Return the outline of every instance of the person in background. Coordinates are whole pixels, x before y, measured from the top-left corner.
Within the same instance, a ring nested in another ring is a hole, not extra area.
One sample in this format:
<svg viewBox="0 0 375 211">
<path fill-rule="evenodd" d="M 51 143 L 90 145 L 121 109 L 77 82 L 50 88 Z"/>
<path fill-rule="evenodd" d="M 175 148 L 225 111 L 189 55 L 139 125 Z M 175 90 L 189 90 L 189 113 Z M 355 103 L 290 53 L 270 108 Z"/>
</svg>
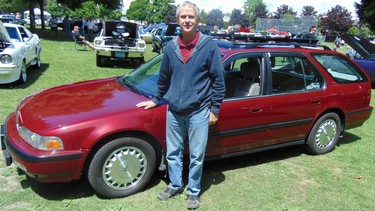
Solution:
<svg viewBox="0 0 375 211">
<path fill-rule="evenodd" d="M 91 43 L 85 39 L 85 37 L 80 34 L 80 27 L 76 26 L 74 26 L 73 29 L 72 33 L 76 40 L 76 41 L 80 41 L 82 42 L 89 47 L 94 50 L 95 50 L 95 46 Z"/>
<path fill-rule="evenodd" d="M 221 104 L 225 94 L 224 71 L 218 46 L 211 38 L 197 31 L 197 27 L 200 19 L 198 7 L 193 2 L 185 1 L 177 7 L 176 14 L 177 21 L 183 33 L 176 37 L 166 45 L 158 79 L 156 93 L 152 100 L 139 103 L 135 106 L 150 109 L 157 106 L 167 92 L 169 93 L 166 125 L 166 143 L 167 147 L 166 158 L 168 166 L 168 173 L 170 181 L 167 188 L 157 196 L 158 199 L 164 201 L 176 195 L 181 194 L 184 190 L 184 186 L 182 177 L 183 167 L 184 141 L 186 136 L 189 144 L 190 162 L 187 189 L 187 209 L 197 209 L 200 205 L 199 195 L 201 191 L 201 182 L 203 170 L 203 165 L 208 136 L 209 125 L 213 125 L 217 122 Z"/>
<path fill-rule="evenodd" d="M 55 16 L 53 14 L 49 22 L 49 25 L 51 29 L 52 33 L 56 34 L 55 35 L 56 38 L 58 36 L 57 31 L 57 20 Z"/>
<path fill-rule="evenodd" d="M 71 31 L 70 24 L 69 15 L 66 15 L 64 19 L 63 18 L 63 23 L 65 32 L 65 36 L 68 38 L 71 37 Z"/>
<path fill-rule="evenodd" d="M 91 43 L 93 41 L 94 37 L 93 29 L 95 25 L 94 20 L 93 22 L 92 18 L 89 18 L 87 22 L 86 22 L 88 34 L 88 39 Z"/>
<path fill-rule="evenodd" d="M 316 33 L 317 29 L 316 26 L 310 26 L 309 28 L 309 32 L 305 34 L 302 38 L 302 39 L 309 40 L 310 40 L 310 44 L 311 42 L 311 40 L 317 40 Z"/>
</svg>

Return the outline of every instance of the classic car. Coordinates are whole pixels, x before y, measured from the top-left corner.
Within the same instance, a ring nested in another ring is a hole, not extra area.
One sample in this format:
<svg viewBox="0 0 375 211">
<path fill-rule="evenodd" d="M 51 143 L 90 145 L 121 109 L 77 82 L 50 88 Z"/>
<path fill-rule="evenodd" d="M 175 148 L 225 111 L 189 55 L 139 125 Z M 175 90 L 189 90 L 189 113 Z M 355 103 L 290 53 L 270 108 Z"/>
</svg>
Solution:
<svg viewBox="0 0 375 211">
<path fill-rule="evenodd" d="M 166 44 L 176 36 L 178 36 L 180 33 L 180 28 L 177 23 L 171 23 L 166 26 L 168 27 L 162 26 L 160 27 L 154 30 L 154 31 L 152 34 L 152 52 L 160 53 L 164 52 L 164 47 L 165 49 Z"/>
<path fill-rule="evenodd" d="M 25 83 L 27 79 L 27 68 L 32 66 L 36 68 L 40 68 L 41 64 L 40 57 L 41 49 L 42 49 L 38 35 L 31 32 L 23 26 L 15 24 L 4 23 L 4 25 L 0 20 L 0 84 L 11 83 L 17 81 L 21 83 Z"/>
<path fill-rule="evenodd" d="M 99 79 L 55 87 L 30 95 L 20 102 L 16 110 L 7 117 L 5 124 L 1 126 L 1 138 L 4 160 L 10 166 L 12 162 L 32 178 L 42 182 L 66 182 L 86 177 L 93 188 L 99 196 L 107 198 L 124 197 L 144 189 L 158 170 L 165 171 L 166 129 L 166 116 L 167 102 L 179 96 L 173 96 L 168 93 L 157 107 L 147 110 L 136 107 L 137 103 L 147 100 L 156 93 L 158 76 L 163 55 L 162 53 L 124 76 Z M 368 75 L 356 64 L 344 55 L 338 52 L 297 44 L 274 45 L 266 43 L 260 43 L 254 47 L 243 49 L 226 49 L 222 59 L 225 70 L 226 95 L 221 108 L 218 122 L 209 128 L 209 137 L 206 153 L 206 160 L 230 157 L 295 145 L 303 146 L 308 153 L 320 155 L 332 151 L 347 129 L 359 127 L 370 117 L 373 109 L 370 105 L 371 97 L 371 84 Z"/>
<path fill-rule="evenodd" d="M 139 65 L 140 64 L 144 63 L 144 55 L 146 51 L 146 44 L 144 40 L 142 40 L 138 32 L 138 25 L 134 23 L 122 21 L 111 21 L 105 21 L 103 24 L 103 28 L 98 36 L 94 38 L 94 43 L 96 51 L 96 64 L 100 67 L 105 65 L 109 62 L 115 60 L 137 61 Z"/>
<path fill-rule="evenodd" d="M 375 87 L 375 45 L 365 38 L 355 35 L 344 34 L 340 36 L 347 44 L 351 46 L 352 49 L 347 52 L 346 55 L 350 57 L 352 59 L 367 72 L 371 79 L 373 87 Z"/>
</svg>

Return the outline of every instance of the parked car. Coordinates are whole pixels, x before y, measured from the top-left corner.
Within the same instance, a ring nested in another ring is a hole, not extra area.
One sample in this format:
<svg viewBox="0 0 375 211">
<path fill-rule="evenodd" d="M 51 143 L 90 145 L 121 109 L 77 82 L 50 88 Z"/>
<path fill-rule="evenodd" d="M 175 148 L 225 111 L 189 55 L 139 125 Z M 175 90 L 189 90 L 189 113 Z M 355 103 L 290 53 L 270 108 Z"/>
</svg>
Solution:
<svg viewBox="0 0 375 211">
<path fill-rule="evenodd" d="M 94 39 L 94 43 L 96 51 L 96 62 L 97 66 L 101 67 L 107 62 L 115 60 L 119 60 L 136 61 L 140 64 L 144 63 L 144 55 L 146 51 L 146 45 L 145 41 L 140 38 L 138 31 L 138 25 L 134 23 L 122 21 L 104 21 L 103 28 L 100 33 L 99 36 Z"/>
<path fill-rule="evenodd" d="M 0 16 L 0 21 L 2 21 L 4 23 L 10 23 L 23 25 L 27 25 L 27 22 L 25 20 L 17 18 L 13 15 L 9 15 L 3 14 L 1 15 Z"/>
<path fill-rule="evenodd" d="M 171 23 L 167 25 L 167 27 L 162 26 L 154 30 L 154 31 L 152 34 L 152 52 L 163 53 L 164 51 L 164 49 L 167 43 L 175 37 L 179 35 L 181 31 L 179 25 L 176 23 Z"/>
<path fill-rule="evenodd" d="M 375 44 L 372 43 L 368 40 L 360 36 L 345 34 L 344 34 L 340 37 L 349 45 L 350 45 L 352 49 L 347 52 L 346 55 L 352 59 L 367 72 L 371 79 L 373 87 L 375 87 Z"/>
<path fill-rule="evenodd" d="M 142 190 L 146 187 L 156 170 L 165 170 L 166 133 L 165 133 L 167 101 L 177 97 L 167 93 L 159 106 L 148 110 L 137 108 L 136 104 L 147 100 L 156 93 L 158 76 L 163 55 L 162 53 L 124 76 L 93 80 L 55 87 L 30 95 L 20 102 L 16 110 L 7 117 L 5 124 L 1 126 L 1 138 L 4 160 L 9 166 L 12 162 L 34 179 L 44 182 L 65 182 L 78 179 L 85 176 L 99 196 L 109 198 L 124 197 Z M 241 49 L 226 49 L 222 59 L 225 70 L 226 95 L 221 108 L 220 117 L 217 124 L 210 126 L 208 143 L 205 156 L 207 160 L 229 157 L 294 145 L 301 145 L 311 154 L 325 154 L 334 149 L 345 130 L 361 126 L 370 116 L 373 109 L 370 105 L 371 95 L 371 86 L 369 78 L 361 68 L 343 54 L 333 51 L 316 48 L 305 47 L 300 43 L 296 44 L 274 45 L 266 43 L 260 43 L 251 48 Z"/>
<path fill-rule="evenodd" d="M 0 20 L 0 84 L 11 83 L 17 81 L 21 83 L 25 83 L 27 79 L 27 68 L 33 66 L 36 68 L 40 68 L 41 64 L 40 57 L 41 49 L 42 49 L 38 35 L 31 33 L 28 29 L 23 26 L 16 24 L 2 23 Z"/>
<path fill-rule="evenodd" d="M 141 39 L 145 41 L 145 43 L 150 44 L 152 43 L 152 32 L 151 34 L 152 30 L 151 31 L 152 27 L 148 27 L 150 28 L 142 29 L 144 28 L 139 28 L 139 34 L 141 38 Z"/>
</svg>

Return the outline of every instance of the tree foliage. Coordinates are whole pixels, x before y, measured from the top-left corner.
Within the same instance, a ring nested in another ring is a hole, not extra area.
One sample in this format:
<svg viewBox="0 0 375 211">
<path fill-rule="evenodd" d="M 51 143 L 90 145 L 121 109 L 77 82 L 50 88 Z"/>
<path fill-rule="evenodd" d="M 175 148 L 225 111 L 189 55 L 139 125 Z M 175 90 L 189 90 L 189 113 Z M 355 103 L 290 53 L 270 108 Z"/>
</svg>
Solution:
<svg viewBox="0 0 375 211">
<path fill-rule="evenodd" d="M 122 4 L 122 1 L 120 0 L 94 0 L 94 2 L 95 4 L 104 5 L 109 9 L 113 10 L 117 10 L 121 8 Z M 86 2 L 89 0 L 57 0 L 57 3 L 61 3 L 66 5 L 68 7 L 73 10 L 80 8 L 84 2 Z"/>
<path fill-rule="evenodd" d="M 313 6 L 303 6 L 301 14 L 301 16 L 312 16 L 316 18 L 318 14 L 318 10 L 317 12 Z"/>
<path fill-rule="evenodd" d="M 375 31 L 375 1 L 371 0 L 361 0 L 361 3 L 359 3 L 355 2 L 355 6 L 357 10 L 357 14 L 361 22 L 365 23 L 368 27 L 370 30 Z"/>
<path fill-rule="evenodd" d="M 263 3 L 258 5 L 255 7 L 254 15 L 252 19 L 250 19 L 250 23 L 253 25 L 255 25 L 257 18 L 266 18 L 268 17 L 268 13 L 269 13 L 267 9 L 266 10 L 266 5 L 267 4 Z"/>
<path fill-rule="evenodd" d="M 234 25 L 249 26 L 249 21 L 247 17 L 242 11 L 241 9 L 233 9 L 231 14 L 230 16 L 229 25 Z"/>
<path fill-rule="evenodd" d="M 339 5 L 335 5 L 337 6 L 331 8 L 331 10 L 330 10 L 321 17 L 321 25 L 322 29 L 330 35 L 333 36 L 346 32 L 352 27 L 353 23 L 351 19 L 351 13 L 345 8 Z"/>
<path fill-rule="evenodd" d="M 149 0 L 136 0 L 132 2 L 131 2 L 128 10 L 127 11 L 126 15 L 129 19 L 134 20 L 138 20 L 143 21 L 147 20 L 148 16 L 148 8 L 150 8 L 150 4 Z"/>
<path fill-rule="evenodd" d="M 280 6 L 279 6 L 274 14 L 273 18 L 278 19 L 284 18 L 283 17 L 283 15 L 286 14 L 290 14 L 294 16 L 298 15 L 296 14 L 298 13 L 294 11 L 293 8 L 288 6 L 289 5 L 284 4 Z"/>
<path fill-rule="evenodd" d="M 263 4 L 263 1 L 261 0 L 246 0 L 246 2 L 244 4 L 243 9 L 244 7 L 244 12 L 250 21 L 253 22 L 252 20 L 254 20 L 255 16 L 256 9 L 259 5 Z"/>
<path fill-rule="evenodd" d="M 223 21 L 224 16 L 223 12 L 219 9 L 214 9 L 210 11 L 207 16 L 207 25 L 211 26 L 218 25 L 220 29 L 224 27 L 224 19 Z"/>
<path fill-rule="evenodd" d="M 22 15 L 22 12 L 28 8 L 24 1 L 22 0 L 0 0 L 0 13 L 14 13 L 20 12 Z"/>
<path fill-rule="evenodd" d="M 174 0 L 153 0 L 153 2 L 154 3 L 150 4 L 150 7 L 148 11 L 148 21 L 152 23 L 158 23 L 163 22 L 166 17 L 172 18 L 174 20 L 175 15 L 176 7 L 174 4 Z"/>
</svg>

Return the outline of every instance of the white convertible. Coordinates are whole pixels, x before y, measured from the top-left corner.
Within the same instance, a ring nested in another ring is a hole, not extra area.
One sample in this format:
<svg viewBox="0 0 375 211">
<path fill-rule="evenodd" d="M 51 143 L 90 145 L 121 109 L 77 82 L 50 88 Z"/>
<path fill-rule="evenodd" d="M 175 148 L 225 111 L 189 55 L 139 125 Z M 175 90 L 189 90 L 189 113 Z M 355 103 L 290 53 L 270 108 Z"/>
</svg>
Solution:
<svg viewBox="0 0 375 211">
<path fill-rule="evenodd" d="M 41 64 L 40 57 L 41 49 L 40 41 L 38 35 L 32 33 L 28 29 L 21 25 L 4 23 L 0 22 L 0 84 L 11 83 L 17 81 L 21 83 L 25 83 L 27 79 L 27 73 L 26 71 L 28 67 L 33 66 L 36 68 L 40 68 Z"/>
</svg>

